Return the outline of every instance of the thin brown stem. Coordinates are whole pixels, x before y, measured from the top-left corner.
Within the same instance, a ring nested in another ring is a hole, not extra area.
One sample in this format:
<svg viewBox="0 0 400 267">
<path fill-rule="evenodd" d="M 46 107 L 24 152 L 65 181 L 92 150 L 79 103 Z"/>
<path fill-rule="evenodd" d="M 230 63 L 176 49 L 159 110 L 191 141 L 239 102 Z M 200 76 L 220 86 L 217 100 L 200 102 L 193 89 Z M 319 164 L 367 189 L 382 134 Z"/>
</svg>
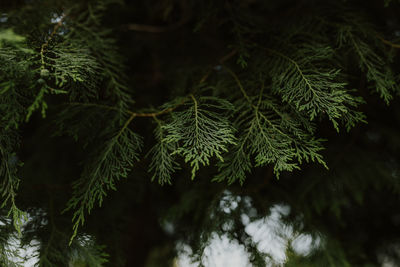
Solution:
<svg viewBox="0 0 400 267">
<path fill-rule="evenodd" d="M 125 123 L 121 129 L 118 133 L 115 139 L 115 140 L 119 140 L 118 139 L 122 134 L 124 130 L 128 127 L 130 123 L 136 116 L 135 114 L 132 114 L 130 117 Z"/>
<path fill-rule="evenodd" d="M 392 42 L 385 39 L 381 36 L 377 35 L 378 38 L 385 44 L 390 46 L 394 48 L 400 49 L 400 44 L 397 44 Z"/>
<path fill-rule="evenodd" d="M 66 14 L 63 14 L 63 15 L 60 19 L 55 25 L 52 32 L 51 33 L 47 39 L 45 43 L 42 44 L 40 53 L 41 59 L 41 68 L 44 69 L 45 69 L 45 67 L 44 54 L 49 43 L 53 38 L 54 36 L 57 32 L 60 27 L 61 27 L 66 16 Z"/>
<path fill-rule="evenodd" d="M 175 23 L 168 25 L 164 26 L 140 24 L 132 23 L 134 24 L 128 24 L 127 26 L 128 30 L 137 31 L 135 32 L 154 33 L 160 33 L 169 32 L 177 29 L 186 24 L 189 20 L 191 16 L 191 11 L 185 0 L 184 0 L 180 2 L 182 13 L 183 13 L 181 19 Z"/>
<path fill-rule="evenodd" d="M 182 99 L 179 103 L 172 107 L 164 109 L 160 111 L 154 112 L 136 112 L 129 110 L 123 111 L 126 113 L 132 115 L 130 116 L 139 117 L 155 117 L 169 113 L 176 109 L 186 102 L 189 97 L 194 93 L 191 94 L 183 98 Z M 86 103 L 72 102 L 67 104 L 72 105 L 88 106 L 97 107 L 117 111 L 120 109 L 119 108 L 111 106 L 101 104 L 91 103 Z M 228 54 L 221 58 L 218 62 L 221 64 L 228 60 L 232 57 L 237 53 L 237 49 L 233 50 Z M 207 79 L 211 73 L 212 69 L 210 68 L 206 74 L 200 79 L 199 84 L 204 83 Z"/>
</svg>

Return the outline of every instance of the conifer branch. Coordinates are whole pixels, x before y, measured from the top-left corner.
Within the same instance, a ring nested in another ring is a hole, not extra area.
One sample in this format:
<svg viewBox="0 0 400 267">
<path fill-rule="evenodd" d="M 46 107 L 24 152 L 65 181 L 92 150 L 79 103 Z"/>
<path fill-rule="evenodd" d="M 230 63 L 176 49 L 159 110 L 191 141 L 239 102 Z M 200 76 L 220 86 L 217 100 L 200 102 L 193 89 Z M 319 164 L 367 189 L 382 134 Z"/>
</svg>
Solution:
<svg viewBox="0 0 400 267">
<path fill-rule="evenodd" d="M 136 116 L 135 114 L 132 114 L 129 118 L 125 123 L 118 133 L 115 138 L 116 138 L 116 140 L 120 137 L 124 130 L 128 127 L 130 123 Z"/>
<path fill-rule="evenodd" d="M 171 176 L 175 171 L 179 169 L 179 164 L 175 162 L 175 157 L 171 154 L 177 149 L 176 143 L 172 142 L 167 142 L 164 140 L 165 136 L 165 130 L 163 127 L 163 122 L 159 120 L 155 115 L 154 119 L 157 125 L 154 131 L 156 143 L 146 156 L 148 155 L 152 155 L 152 159 L 148 171 L 153 173 L 151 180 L 153 181 L 157 178 L 160 185 L 171 184 Z"/>
<path fill-rule="evenodd" d="M 1 159 L 0 168 L 0 177 L 4 177 L 0 188 L 0 195 L 3 199 L 0 203 L 0 208 L 4 208 L 10 201 L 11 206 L 7 215 L 9 218 L 11 214 L 14 227 L 17 231 L 20 236 L 21 233 L 23 221 L 27 219 L 26 213 L 22 211 L 17 207 L 16 202 L 16 192 L 18 189 L 20 180 L 16 175 L 17 171 L 16 167 L 17 163 L 14 161 L 14 166 L 10 167 L 10 163 L 13 160 L 9 157 L 10 153 L 6 151 L 4 147 L 0 144 L 0 155 Z"/>
<path fill-rule="evenodd" d="M 29 120 L 34 111 L 38 109 L 41 105 L 41 111 L 43 119 L 46 114 L 47 104 L 44 100 L 44 96 L 49 92 L 56 94 L 63 94 L 67 92 L 63 90 L 58 90 L 51 88 L 47 85 L 45 80 L 43 79 L 49 75 L 49 71 L 46 67 L 47 63 L 45 61 L 45 53 L 50 41 L 51 41 L 57 32 L 60 27 L 61 27 L 66 16 L 65 12 L 58 22 L 54 25 L 53 30 L 48 37 L 45 42 L 41 45 L 40 54 L 40 60 L 41 64 L 40 71 L 40 79 L 37 81 L 40 85 L 40 89 L 34 100 L 32 104 L 28 107 L 27 112 L 25 119 L 26 123 Z"/>
<path fill-rule="evenodd" d="M 111 139 L 107 140 L 104 147 L 99 147 L 91 161 L 87 163 L 81 177 L 73 185 L 73 195 L 67 204 L 67 208 L 63 212 L 76 208 L 73 215 L 73 233 L 70 240 L 70 246 L 78 232 L 79 226 L 84 224 L 85 218 L 85 213 L 89 214 L 96 204 L 101 206 L 103 199 L 107 194 L 106 190 L 116 190 L 115 183 L 122 178 L 126 178 L 135 161 L 139 159 L 138 154 L 142 146 L 142 140 L 140 136 L 128 129 L 130 122 L 134 119 L 135 115 L 131 115 L 124 125 Z"/>
<path fill-rule="evenodd" d="M 313 87 L 310 82 L 304 74 L 298 63 L 289 57 L 280 52 L 273 49 L 267 48 L 263 48 L 266 50 L 273 54 L 274 54 L 285 59 L 295 66 L 296 69 L 299 74 L 304 81 L 307 86 L 308 89 L 312 92 L 313 96 L 313 97 L 317 97 L 317 95 Z"/>
<path fill-rule="evenodd" d="M 384 59 L 374 52 L 371 47 L 362 40 L 356 37 L 352 32 L 348 30 L 346 34 L 350 41 L 355 51 L 359 58 L 360 62 L 360 68 L 366 71 L 366 75 L 369 82 L 370 81 L 375 82 L 376 90 L 387 104 L 389 104 L 389 102 L 393 97 L 391 91 L 397 90 L 396 83 L 392 73 L 388 68 Z"/>
<path fill-rule="evenodd" d="M 185 162 L 189 162 L 192 169 L 192 180 L 194 178 L 201 165 L 205 166 L 210 164 L 210 159 L 214 156 L 221 161 L 223 161 L 222 153 L 227 151 L 228 144 L 236 144 L 235 138 L 233 134 L 234 129 L 230 124 L 226 117 L 227 112 L 232 111 L 233 107 L 229 102 L 215 97 L 201 97 L 197 99 L 191 94 L 193 104 L 186 104 L 187 109 L 173 113 L 171 120 L 162 128 L 166 130 L 167 134 L 164 140 L 168 143 L 176 144 L 177 148 L 172 154 L 180 155 L 184 158 Z"/>
<path fill-rule="evenodd" d="M 302 159 L 316 161 L 326 167 L 326 165 L 318 151 L 322 149 L 321 140 L 314 140 L 313 137 L 302 129 L 303 126 L 291 118 L 292 115 L 286 114 L 278 109 L 271 99 L 266 98 L 263 94 L 265 86 L 263 80 L 261 83 L 261 88 L 257 97 L 249 96 L 245 90 L 239 78 L 233 71 L 228 69 L 228 71 L 235 81 L 246 101 L 252 111 L 244 110 L 244 105 L 240 105 L 241 109 L 236 111 L 238 114 L 238 127 L 245 130 L 245 135 L 239 138 L 239 145 L 233 148 L 233 151 L 228 154 L 226 162 L 219 163 L 219 173 L 212 179 L 215 181 L 221 181 L 228 178 L 228 185 L 238 180 L 242 185 L 246 175 L 251 169 L 250 155 L 254 156 L 256 166 L 263 166 L 267 164 L 273 164 L 274 173 L 279 177 L 279 173 L 284 170 L 289 171 L 299 168 L 298 164 L 292 161 L 296 159 L 301 165 Z M 246 144 L 249 139 L 253 141 Z"/>
<path fill-rule="evenodd" d="M 396 38 L 385 39 L 376 29 L 388 32 L 398 27 L 398 21 L 387 21 L 395 12 L 382 12 L 390 16 L 371 20 L 376 5 L 359 5 L 353 1 L 325 1 L 321 6 L 299 1 L 295 5 L 263 0 L 227 1 L 205 1 L 165 0 L 153 7 L 146 4 L 118 6 L 124 0 L 86 1 L 56 0 L 27 1 L 7 5 L 0 18 L 0 86 L 0 208 L 4 208 L 0 223 L 0 265 L 9 266 L 7 258 L 12 258 L 5 245 L 17 231 L 23 234 L 24 240 L 38 240 L 38 263 L 41 267 L 74 265 L 102 266 L 107 259 L 91 237 L 95 235 L 112 245 L 99 227 L 85 229 L 91 236 L 79 233 L 91 215 L 95 220 L 104 214 L 93 213 L 124 178 L 136 176 L 149 177 L 140 171 L 147 168 L 152 180 L 161 185 L 170 184 L 178 177 L 207 178 L 214 174 L 213 181 L 244 184 L 252 172 L 247 191 L 239 190 L 248 196 L 236 199 L 237 207 L 226 213 L 219 202 L 221 185 L 211 191 L 203 178 L 192 187 L 180 184 L 152 199 L 147 193 L 158 192 L 157 185 L 140 186 L 146 179 L 131 181 L 141 189 L 132 199 L 113 199 L 112 204 L 122 209 L 103 209 L 107 218 L 115 218 L 115 241 L 126 225 L 124 204 L 139 206 L 144 195 L 153 209 L 144 215 L 143 225 L 165 211 L 165 206 L 177 204 L 166 215 L 175 228 L 169 239 L 174 242 L 181 237 L 197 252 L 207 245 L 202 243 L 214 229 L 240 241 L 249 252 L 251 265 L 264 266 L 266 257 L 249 240 L 242 214 L 248 214 L 252 221 L 264 217 L 267 206 L 282 200 L 291 206 L 291 214 L 284 219 L 304 231 L 303 222 L 312 223 L 315 215 L 319 221 L 312 225 L 321 227 L 321 214 L 353 210 L 352 197 L 358 201 L 369 188 L 386 189 L 388 184 L 400 192 L 395 178 L 398 167 L 394 161 L 397 139 L 392 127 L 386 128 L 384 122 L 397 122 L 393 112 L 376 104 L 374 96 L 365 93 L 365 88 L 373 88 L 386 103 L 399 94 L 399 65 Z M 286 265 L 348 266 L 338 259 L 356 255 L 360 247 L 349 245 L 353 250 L 340 255 L 329 244 L 333 228 L 326 227 L 311 257 L 295 256 L 290 242 L 287 251 Z M 56 107 L 56 135 L 71 135 L 75 142 L 72 147 L 70 139 L 44 140 L 39 133 L 47 127 L 47 121 L 35 120 L 24 126 L 34 112 L 45 114 L 50 93 L 67 93 L 66 97 L 50 100 Z M 348 130 L 365 119 L 362 110 L 371 115 L 369 128 L 359 136 L 352 133 L 339 136 L 324 127 L 329 119 L 337 131 L 343 126 Z M 130 79 L 129 74 L 139 69 L 143 74 L 163 71 L 162 94 L 151 94 L 160 89 L 142 79 Z M 325 158 L 344 153 L 351 155 L 342 159 L 331 174 L 305 166 L 309 161 L 327 168 Z M 53 205 L 66 201 L 66 210 L 72 213 L 72 232 L 62 217 L 58 218 Z M 111 265 L 123 264 L 124 253 L 119 246 L 111 248 Z M 167 62 L 155 67 L 148 63 L 148 54 L 142 51 L 154 51 Z M 46 205 L 42 197 L 34 193 L 45 188 L 59 194 Z M 219 59 L 208 49 L 223 47 L 227 43 L 236 49 L 222 49 L 223 57 Z M 129 16 L 159 25 L 129 24 Z M 350 148 L 337 146 L 350 136 L 357 141 Z M 151 118 L 152 126 L 133 125 L 139 118 Z M 53 165 L 53 151 L 62 151 L 63 161 Z M 170 55 L 166 43 L 182 49 L 182 53 Z M 19 194 L 20 174 L 24 175 L 24 195 Z M 29 220 L 24 222 L 20 205 L 30 212 Z M 166 251 L 150 261 L 158 266 L 159 258 L 172 254 Z M 22 164 L 13 151 L 18 151 L 27 162 L 20 171 Z M 292 172 L 303 167 L 302 179 L 285 179 L 300 176 Z M 165 241 L 165 236 L 150 238 L 145 250 L 157 239 Z M 121 22 L 126 33 L 122 35 L 114 32 Z M 150 150 L 143 156 L 143 135 Z M 371 158 L 366 148 L 383 153 Z M 283 180 L 270 183 L 273 177 L 278 178 L 281 173 L 287 174 Z M 133 93 L 143 85 L 150 90 L 141 90 L 135 100 Z M 19 137 L 15 129 L 21 133 L 23 148 L 18 149 Z M 317 261 L 326 250 L 328 261 Z M 158 103 L 166 98 L 170 99 L 158 107 L 149 102 Z M 199 34 L 191 34 L 201 27 L 205 30 Z M 327 146 L 321 136 L 330 136 Z M 341 217 L 353 219 L 350 211 Z M 196 14 L 192 21 L 190 12 L 195 10 Z M 158 37 L 168 37 L 165 44 Z M 130 265 L 140 266 L 128 258 Z M 132 173 L 138 161 L 138 172 Z M 236 63 L 226 64 L 232 57 Z M 361 94 L 369 105 L 359 106 L 364 103 Z M 229 223 L 220 223 L 229 216 Z M 118 19 L 109 20 L 110 13 Z M 59 13 L 59 7 L 69 12 Z M 79 177 L 67 177 L 79 172 Z M 334 179 L 319 179 L 325 175 Z M 191 217 L 188 210 L 196 210 Z M 376 174 L 369 171 L 380 168 Z M 329 149 L 321 156 L 325 146 Z"/>
<path fill-rule="evenodd" d="M 42 44 L 40 52 L 41 60 L 41 69 L 45 69 L 46 68 L 45 66 L 46 64 L 44 58 L 45 57 L 44 54 L 49 43 L 53 38 L 57 32 L 58 30 L 62 25 L 67 15 L 68 14 L 64 13 L 59 20 L 55 25 L 52 32 L 50 34 L 46 40 L 45 43 Z"/>
<path fill-rule="evenodd" d="M 259 123 L 259 117 L 260 117 L 266 121 L 269 125 L 283 135 L 289 137 L 279 129 L 275 127 L 275 126 L 263 113 L 259 112 L 259 107 L 261 103 L 263 95 L 264 88 L 265 86 L 263 81 L 260 91 L 258 100 L 257 105 L 254 105 L 253 102 L 247 94 L 243 86 L 238 77 L 233 71 L 228 68 L 226 68 L 230 74 L 231 74 L 238 86 L 241 92 L 246 99 L 250 105 L 254 110 L 258 126 L 259 126 L 262 131 L 262 129 L 261 125 Z M 275 109 L 273 110 L 279 114 L 279 112 Z M 247 139 L 248 135 L 247 137 L 244 139 Z"/>
<path fill-rule="evenodd" d="M 238 86 L 241 92 L 248 102 L 249 104 L 254 110 L 258 126 L 259 126 L 262 131 L 262 129 L 261 125 L 259 123 L 259 117 L 260 117 L 266 121 L 269 125 L 283 135 L 287 137 L 289 137 L 279 129 L 275 127 L 275 126 L 263 113 L 259 112 L 259 107 L 261 103 L 263 97 L 263 93 L 265 86 L 264 82 L 262 82 L 262 85 L 260 91 L 258 100 L 257 105 L 254 105 L 253 102 L 247 94 L 243 86 L 238 77 L 233 71 L 228 68 L 225 67 L 234 79 Z M 274 108 L 275 113 L 276 112 L 280 115 L 278 111 Z M 248 134 L 245 139 L 245 141 L 248 137 Z"/>
<path fill-rule="evenodd" d="M 138 152 L 141 148 L 142 144 L 141 137 L 127 129 L 129 125 L 136 116 L 136 113 L 132 113 L 121 128 L 106 144 L 105 149 L 101 148 L 95 156 L 95 160 L 87 165 L 81 178 L 73 184 L 74 189 L 73 196 L 68 202 L 67 207 L 64 211 L 77 208 L 74 213 L 73 218 L 74 223 L 73 228 L 73 232 L 69 244 L 71 245 L 78 232 L 79 225 L 83 225 L 85 218 L 85 212 L 90 213 L 97 201 L 100 207 L 106 192 L 104 188 L 116 190 L 114 181 L 126 176 L 133 165 L 134 160 L 138 160 Z M 116 161 L 114 165 L 110 162 Z"/>
</svg>

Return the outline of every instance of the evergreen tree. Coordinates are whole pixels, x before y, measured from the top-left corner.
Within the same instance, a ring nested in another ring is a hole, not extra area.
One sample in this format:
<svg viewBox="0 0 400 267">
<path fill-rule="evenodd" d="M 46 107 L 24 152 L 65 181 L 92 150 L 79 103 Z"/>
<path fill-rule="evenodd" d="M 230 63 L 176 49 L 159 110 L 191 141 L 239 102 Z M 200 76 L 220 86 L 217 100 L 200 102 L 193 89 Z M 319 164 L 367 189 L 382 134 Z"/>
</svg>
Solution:
<svg viewBox="0 0 400 267">
<path fill-rule="evenodd" d="M 194 253 L 193 259 L 201 262 L 205 249 L 213 235 L 225 235 L 243 245 L 253 266 L 268 266 L 275 264 L 246 230 L 246 226 L 269 215 L 278 203 L 290 208 L 281 218 L 297 235 L 309 234 L 317 245 L 307 256 L 297 253 L 291 240 L 287 240 L 285 266 L 377 266 L 389 261 L 397 265 L 400 261 L 399 155 L 400 141 L 397 129 L 400 123 L 399 94 L 400 5 L 398 1 L 318 0 L 203 0 L 120 1 L 116 0 L 16 0 L 0 2 L 0 265 L 19 266 L 27 259 L 21 259 L 12 242 L 19 238 L 22 246 L 34 246 L 37 250 L 38 266 L 172 266 L 180 244 L 190 245 Z"/>
</svg>

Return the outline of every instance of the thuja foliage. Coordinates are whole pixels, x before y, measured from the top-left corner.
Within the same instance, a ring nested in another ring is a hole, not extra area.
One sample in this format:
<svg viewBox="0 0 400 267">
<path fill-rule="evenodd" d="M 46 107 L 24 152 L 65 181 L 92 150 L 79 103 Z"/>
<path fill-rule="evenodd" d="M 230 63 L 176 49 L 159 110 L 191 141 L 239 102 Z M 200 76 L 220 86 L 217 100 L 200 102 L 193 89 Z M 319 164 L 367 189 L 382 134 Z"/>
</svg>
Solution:
<svg viewBox="0 0 400 267">
<path fill-rule="evenodd" d="M 392 239 L 383 230 L 373 238 L 364 236 L 371 226 L 368 221 L 355 228 L 354 221 L 365 220 L 367 209 L 375 209 L 371 216 L 387 218 L 396 213 L 400 189 L 398 185 L 398 155 L 399 141 L 394 130 L 399 121 L 396 99 L 400 93 L 398 56 L 400 24 L 396 15 L 400 8 L 396 1 L 261 1 L 256 0 L 234 1 L 121 1 L 19 0 L 0 3 L 0 184 L 1 206 L 0 263 L 6 266 L 17 266 L 24 261 L 12 245 L 18 238 L 23 246 L 35 246 L 39 266 L 164 266 L 176 257 L 176 243 L 191 245 L 196 259 L 202 264 L 203 253 L 213 233 L 225 234 L 243 244 L 253 266 L 265 266 L 274 262 L 251 239 L 242 218 L 245 213 L 253 222 L 269 214 L 269 208 L 278 203 L 288 205 L 293 209 L 284 221 L 299 232 L 307 232 L 323 240 L 321 246 L 309 255 L 297 255 L 288 242 L 286 266 L 364 266 L 396 258 L 397 233 Z M 379 214 L 379 199 L 368 196 L 372 187 L 392 207 Z M 228 213 L 221 211 L 220 199 L 239 205 Z M 395 230 L 397 224 L 390 222 L 388 229 Z M 165 224 L 173 225 L 174 230 L 166 231 Z M 347 234 L 355 236 L 349 243 Z"/>
</svg>

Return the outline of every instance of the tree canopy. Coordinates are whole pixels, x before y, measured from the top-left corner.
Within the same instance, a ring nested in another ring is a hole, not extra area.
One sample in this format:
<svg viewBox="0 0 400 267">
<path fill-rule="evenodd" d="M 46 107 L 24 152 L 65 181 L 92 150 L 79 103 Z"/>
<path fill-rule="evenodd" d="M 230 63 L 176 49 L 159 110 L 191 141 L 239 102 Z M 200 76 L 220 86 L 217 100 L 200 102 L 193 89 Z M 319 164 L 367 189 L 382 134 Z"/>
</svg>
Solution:
<svg viewBox="0 0 400 267">
<path fill-rule="evenodd" d="M 13 243 L 18 238 L 23 246 L 36 247 L 37 266 L 173 266 L 182 243 L 193 250 L 192 258 L 201 264 L 205 249 L 214 235 L 226 236 L 242 245 L 252 266 L 375 266 L 400 263 L 400 187 L 399 151 L 400 36 L 400 1 L 318 0 L 203 0 L 124 1 L 120 0 L 17 0 L 0 2 L 0 262 L 3 266 L 24 266 Z M 274 262 L 245 227 L 273 213 L 277 205 L 288 207 L 281 220 L 297 235 L 308 234 L 316 246 L 307 254 L 296 253 L 292 240 L 285 241 L 286 257 L 284 263 Z"/>
</svg>

